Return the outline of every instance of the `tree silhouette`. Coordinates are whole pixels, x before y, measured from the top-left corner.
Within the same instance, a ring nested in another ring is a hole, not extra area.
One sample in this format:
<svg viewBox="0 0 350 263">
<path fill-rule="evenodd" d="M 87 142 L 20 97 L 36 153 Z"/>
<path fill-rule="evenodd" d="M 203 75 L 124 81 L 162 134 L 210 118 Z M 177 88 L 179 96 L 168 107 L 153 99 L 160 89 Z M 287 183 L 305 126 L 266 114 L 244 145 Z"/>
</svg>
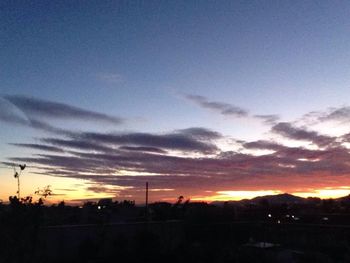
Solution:
<svg viewBox="0 0 350 263">
<path fill-rule="evenodd" d="M 49 188 L 52 186 L 48 185 L 43 188 L 41 189 L 38 188 L 35 192 L 35 194 L 41 196 L 41 197 L 46 199 L 47 197 L 52 195 L 53 194 L 51 189 Z"/>
</svg>

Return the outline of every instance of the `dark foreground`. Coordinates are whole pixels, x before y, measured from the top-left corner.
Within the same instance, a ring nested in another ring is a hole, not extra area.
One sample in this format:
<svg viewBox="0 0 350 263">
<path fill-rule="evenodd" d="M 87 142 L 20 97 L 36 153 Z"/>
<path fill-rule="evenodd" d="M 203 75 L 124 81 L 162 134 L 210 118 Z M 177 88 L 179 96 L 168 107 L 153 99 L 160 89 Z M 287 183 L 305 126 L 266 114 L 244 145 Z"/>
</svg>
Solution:
<svg viewBox="0 0 350 263">
<path fill-rule="evenodd" d="M 347 210 L 336 210 L 334 204 L 317 206 L 308 204 L 298 205 L 268 205 L 264 202 L 257 206 L 235 205 L 214 206 L 202 203 L 173 204 L 159 203 L 151 205 L 145 217 L 145 210 L 129 202 L 109 204 L 87 204 L 82 208 L 65 206 L 64 204 L 48 207 L 41 204 L 27 204 L 14 202 L 9 205 L 0 205 L 0 262 L 48 263 L 53 262 L 97 263 L 102 262 L 303 262 L 350 262 L 350 228 Z"/>
</svg>

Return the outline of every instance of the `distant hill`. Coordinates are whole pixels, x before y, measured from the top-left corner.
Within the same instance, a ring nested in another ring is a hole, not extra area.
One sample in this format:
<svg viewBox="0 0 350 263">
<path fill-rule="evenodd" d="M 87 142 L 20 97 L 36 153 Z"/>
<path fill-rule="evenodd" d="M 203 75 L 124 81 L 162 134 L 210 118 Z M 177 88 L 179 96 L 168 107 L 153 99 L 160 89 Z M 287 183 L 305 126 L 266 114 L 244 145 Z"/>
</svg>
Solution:
<svg viewBox="0 0 350 263">
<path fill-rule="evenodd" d="M 336 201 L 345 201 L 349 202 L 350 200 L 350 195 L 348 195 L 346 196 L 334 199 Z"/>
<path fill-rule="evenodd" d="M 269 195 L 256 197 L 250 200 L 252 202 L 259 203 L 263 201 L 263 200 L 267 200 L 270 204 L 274 204 L 291 203 L 302 203 L 306 201 L 306 199 L 301 197 L 296 196 L 286 193 L 282 194 L 272 195 Z"/>
<path fill-rule="evenodd" d="M 261 196 L 256 197 L 252 199 L 245 199 L 238 201 L 227 201 L 226 203 L 231 204 L 235 204 L 254 203 L 259 203 L 264 201 L 262 200 L 266 200 L 271 204 L 294 203 L 303 203 L 307 201 L 307 199 L 289 194 L 288 193 L 284 193 L 284 194 L 271 195 Z M 211 204 L 217 205 L 221 205 L 225 203 L 224 201 L 215 201 Z"/>
<path fill-rule="evenodd" d="M 225 203 L 233 205 L 234 204 L 240 204 L 255 203 L 257 204 L 263 202 L 263 200 L 267 200 L 269 204 L 281 204 L 285 203 L 289 204 L 293 203 L 294 204 L 306 203 L 317 202 L 323 200 L 317 197 L 312 197 L 304 198 L 293 195 L 291 194 L 285 193 L 283 194 L 260 196 L 250 199 L 244 199 L 237 201 L 227 200 L 229 201 L 215 201 L 210 204 L 221 206 Z M 350 202 L 350 195 L 346 196 L 332 199 L 336 202 Z M 328 201 L 329 198 L 324 199 Z"/>
</svg>

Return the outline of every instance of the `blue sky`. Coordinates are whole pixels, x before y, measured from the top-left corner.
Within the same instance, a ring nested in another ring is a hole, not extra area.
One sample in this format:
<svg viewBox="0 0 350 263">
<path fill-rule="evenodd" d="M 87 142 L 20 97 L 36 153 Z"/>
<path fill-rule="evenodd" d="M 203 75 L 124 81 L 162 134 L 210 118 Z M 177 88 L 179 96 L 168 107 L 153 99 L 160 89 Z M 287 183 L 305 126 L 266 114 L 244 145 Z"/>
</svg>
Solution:
<svg viewBox="0 0 350 263">
<path fill-rule="evenodd" d="M 251 116 L 258 115 L 278 115 L 281 121 L 292 122 L 312 111 L 326 111 L 330 107 L 341 107 L 349 104 L 350 36 L 349 2 L 345 1 L 184 1 L 49 1 L 3 1 L 0 10 L 0 59 L 0 90 L 2 96 L 17 95 L 53 102 L 58 102 L 90 111 L 123 118 L 125 122 L 120 125 L 90 121 L 58 119 L 52 118 L 46 121 L 62 129 L 104 132 L 145 132 L 160 134 L 191 127 L 202 127 L 222 133 L 225 137 L 251 141 L 269 137 L 271 127 Z M 31 143 L 48 136 L 47 131 L 16 126 L 2 121 L 0 158 L 5 161 L 11 157 L 34 155 L 33 151 L 10 146 L 8 142 Z M 220 114 L 217 109 L 202 107 L 192 100 L 186 99 L 187 94 L 203 96 L 209 102 L 218 102 L 233 105 L 249 112 L 249 118 Z"/>
</svg>

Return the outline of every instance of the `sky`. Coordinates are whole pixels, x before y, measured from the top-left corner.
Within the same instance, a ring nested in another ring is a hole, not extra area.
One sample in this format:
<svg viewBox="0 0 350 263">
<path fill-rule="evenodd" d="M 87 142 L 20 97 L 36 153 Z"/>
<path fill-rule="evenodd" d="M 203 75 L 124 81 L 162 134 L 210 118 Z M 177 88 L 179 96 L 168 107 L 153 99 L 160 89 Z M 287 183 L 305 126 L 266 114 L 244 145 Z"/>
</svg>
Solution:
<svg viewBox="0 0 350 263">
<path fill-rule="evenodd" d="M 1 1 L 0 9 L 0 199 L 5 201 L 18 190 L 12 165 L 27 164 L 21 175 L 21 196 L 33 195 L 36 190 L 50 185 L 54 195 L 49 198 L 53 201 L 81 202 L 85 200 L 111 197 L 117 200 L 132 199 L 139 203 L 144 202 L 144 184 L 149 181 L 151 201 L 172 201 L 181 195 L 192 200 L 235 200 L 268 194 L 289 193 L 301 196 L 316 196 L 324 198 L 343 196 L 350 193 L 350 88 L 350 3 L 346 1 Z"/>
</svg>

